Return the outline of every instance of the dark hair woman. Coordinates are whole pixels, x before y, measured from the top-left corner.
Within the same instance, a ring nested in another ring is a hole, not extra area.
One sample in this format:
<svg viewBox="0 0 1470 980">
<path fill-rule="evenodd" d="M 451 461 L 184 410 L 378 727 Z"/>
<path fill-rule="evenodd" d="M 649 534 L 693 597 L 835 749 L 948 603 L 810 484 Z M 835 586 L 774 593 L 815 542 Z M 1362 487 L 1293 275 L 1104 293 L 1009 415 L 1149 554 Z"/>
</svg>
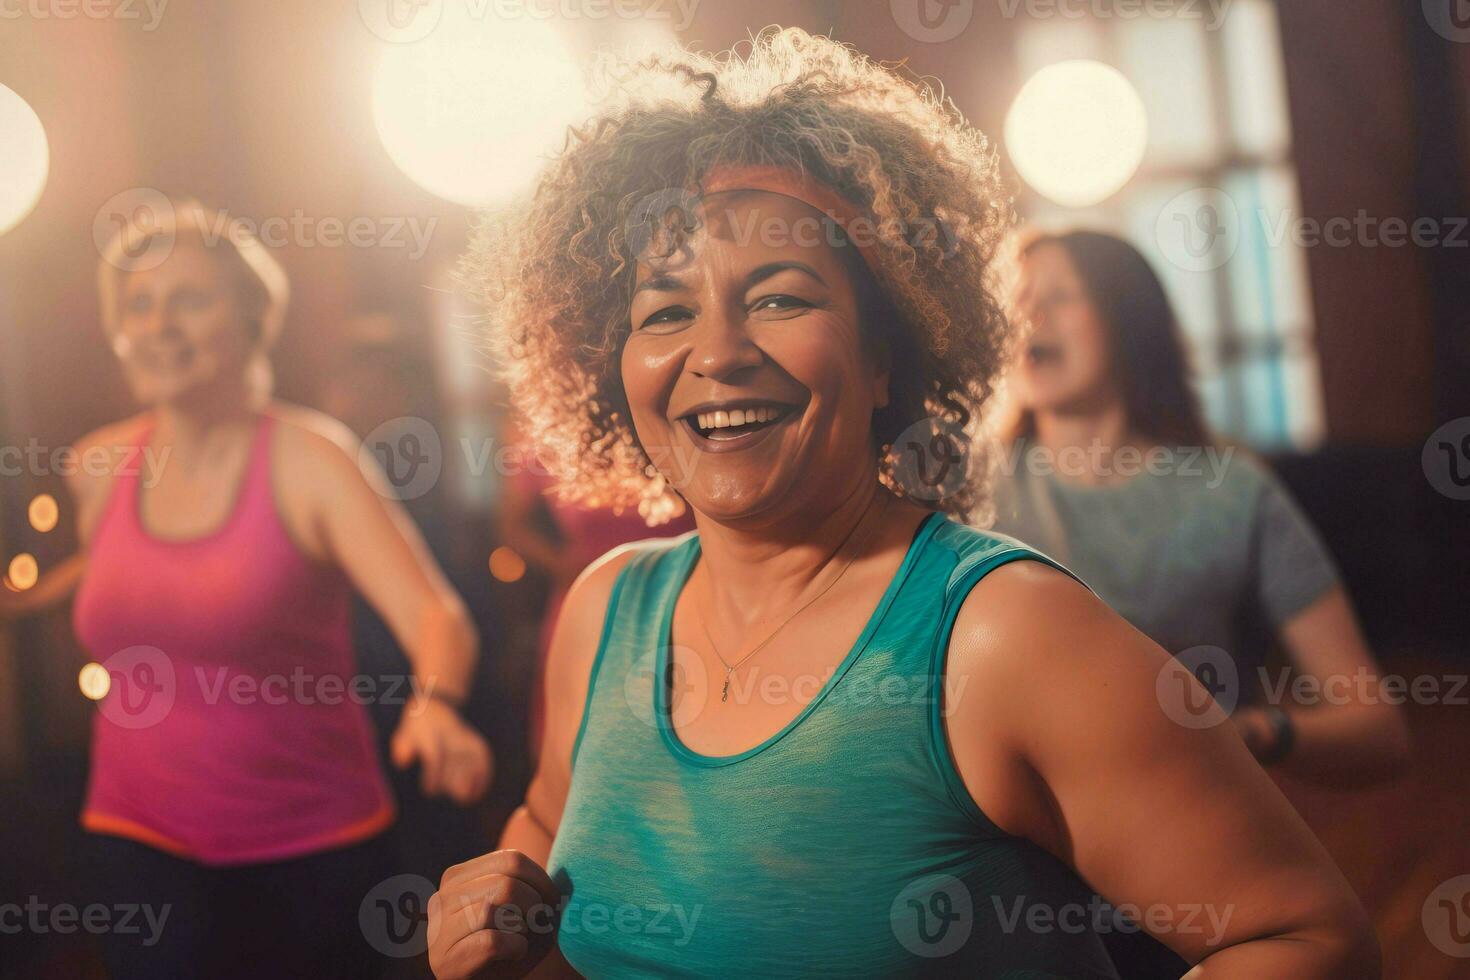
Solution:
<svg viewBox="0 0 1470 980">
<path fill-rule="evenodd" d="M 1011 379 L 1018 411 L 994 492 L 995 528 L 1041 548 L 1077 574 L 1130 623 L 1191 666 L 1233 712 L 1231 721 L 1259 760 L 1315 781 L 1359 784 L 1390 777 L 1403 769 L 1408 754 L 1406 728 L 1395 705 L 1376 694 L 1376 667 L 1324 544 L 1278 481 L 1255 458 L 1211 438 L 1192 387 L 1184 343 L 1163 286 L 1145 258 L 1131 245 L 1109 234 L 1076 231 L 1028 238 L 1021 251 L 1015 303 L 1017 317 L 1027 329 Z M 1179 976 L 1179 960 L 1138 934 L 1120 930 L 1106 939 L 1126 977 Z M 1289 704 L 1268 692 L 1293 690 L 1271 678 L 1264 653 L 1279 638 L 1297 675 L 1316 679 L 1322 691 L 1346 691 L 1319 704 Z"/>
<path fill-rule="evenodd" d="M 1188 730 L 1170 720 L 1154 694 L 1160 671 L 1193 679 L 1074 580 L 1033 551 L 949 519 L 984 489 L 969 483 L 935 504 L 921 501 L 888 447 L 911 425 L 970 425 L 986 403 L 1008 334 L 990 270 L 1008 218 L 987 144 L 935 95 L 832 41 L 796 31 L 769 31 L 737 54 L 656 56 L 614 74 L 619 101 L 575 136 L 540 184 L 526 216 L 489 225 L 468 269 L 493 297 L 493 328 L 531 434 L 565 447 L 561 476 L 590 497 L 638 501 L 677 492 L 695 513 L 696 534 L 614 550 L 577 579 L 564 605 L 549 654 L 547 735 L 538 771 L 498 850 L 449 869 L 429 907 L 430 963 L 440 978 L 576 971 L 595 976 L 1116 976 L 1087 918 L 1088 882 L 1113 899 L 1158 909 L 1150 926 L 1210 975 L 1376 976 L 1376 946 L 1359 905 L 1325 853 L 1228 729 Z M 1219 933 L 1159 926 L 1185 902 L 1231 910 Z"/>
</svg>

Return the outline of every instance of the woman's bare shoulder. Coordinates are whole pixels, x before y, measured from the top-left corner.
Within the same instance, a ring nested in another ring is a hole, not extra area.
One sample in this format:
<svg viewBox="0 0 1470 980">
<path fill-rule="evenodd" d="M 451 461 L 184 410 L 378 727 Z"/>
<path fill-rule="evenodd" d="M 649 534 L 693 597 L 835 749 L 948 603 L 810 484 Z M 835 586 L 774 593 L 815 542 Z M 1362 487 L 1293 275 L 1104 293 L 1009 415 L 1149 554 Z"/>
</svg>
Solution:
<svg viewBox="0 0 1470 980">
<path fill-rule="evenodd" d="M 67 487 L 83 513 L 92 509 L 105 497 L 114 477 L 121 466 L 137 464 L 131 457 L 142 440 L 153 414 L 146 411 L 99 427 L 77 439 L 71 446 L 76 462 L 65 473 Z"/>
</svg>

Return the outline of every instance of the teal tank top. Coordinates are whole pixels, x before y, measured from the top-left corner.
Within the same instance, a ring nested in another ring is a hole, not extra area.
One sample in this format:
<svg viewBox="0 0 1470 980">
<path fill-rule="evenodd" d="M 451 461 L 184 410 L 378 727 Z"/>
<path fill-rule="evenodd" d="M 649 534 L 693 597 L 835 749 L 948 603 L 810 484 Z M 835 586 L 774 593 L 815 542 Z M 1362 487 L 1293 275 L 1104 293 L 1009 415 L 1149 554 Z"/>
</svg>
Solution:
<svg viewBox="0 0 1470 980">
<path fill-rule="evenodd" d="M 697 535 L 639 545 L 612 590 L 573 757 L 572 785 L 547 868 L 564 895 L 558 944 L 570 963 L 588 977 L 846 977 L 1117 978 L 1092 924 L 1096 899 L 1070 868 L 1038 846 L 1000 830 L 976 806 L 955 769 L 944 733 L 940 684 L 950 631 L 966 594 L 988 571 L 1019 558 L 1055 563 L 1010 539 L 978 531 L 936 514 L 926 518 L 862 634 L 814 699 L 779 733 L 737 756 L 710 757 L 683 746 L 669 717 L 669 644 L 674 604 L 700 553 Z"/>
</svg>

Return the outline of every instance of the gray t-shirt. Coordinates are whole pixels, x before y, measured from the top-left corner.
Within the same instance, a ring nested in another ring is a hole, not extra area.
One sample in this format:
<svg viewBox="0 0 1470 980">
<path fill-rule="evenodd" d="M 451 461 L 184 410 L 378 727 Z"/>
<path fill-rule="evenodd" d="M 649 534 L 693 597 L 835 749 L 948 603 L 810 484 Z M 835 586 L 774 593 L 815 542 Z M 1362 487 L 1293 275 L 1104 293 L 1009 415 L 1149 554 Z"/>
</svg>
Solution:
<svg viewBox="0 0 1470 980">
<path fill-rule="evenodd" d="M 1126 479 L 1101 485 L 1086 485 L 1056 474 L 1064 462 L 1022 442 L 1000 462 L 995 484 L 996 530 L 1022 540 L 1061 562 L 1133 625 L 1175 655 L 1197 646 L 1223 647 L 1241 672 L 1243 697 L 1249 701 L 1259 697 L 1259 671 L 1272 638 L 1284 623 L 1335 586 L 1339 575 L 1321 539 L 1276 478 L 1250 454 L 1230 447 L 1159 452 L 1152 465 L 1134 467 Z"/>
</svg>

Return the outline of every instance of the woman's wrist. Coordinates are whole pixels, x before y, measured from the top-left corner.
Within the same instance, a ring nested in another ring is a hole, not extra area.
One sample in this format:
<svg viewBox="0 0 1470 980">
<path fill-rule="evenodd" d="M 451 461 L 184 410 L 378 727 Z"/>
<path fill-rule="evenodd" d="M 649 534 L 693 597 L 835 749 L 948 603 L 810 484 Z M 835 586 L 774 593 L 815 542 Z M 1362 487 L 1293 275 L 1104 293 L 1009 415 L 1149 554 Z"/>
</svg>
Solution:
<svg viewBox="0 0 1470 980">
<path fill-rule="evenodd" d="M 1295 743 L 1296 731 L 1295 726 L 1288 712 L 1276 705 L 1268 705 L 1261 711 L 1269 733 L 1269 737 L 1262 751 L 1257 753 L 1257 757 L 1263 765 L 1271 765 L 1283 761 L 1290 753 Z"/>
<path fill-rule="evenodd" d="M 430 681 L 424 684 L 415 686 L 415 698 L 422 702 L 438 702 L 448 707 L 457 713 L 461 711 L 468 699 L 468 694 L 443 688 Z"/>
</svg>

